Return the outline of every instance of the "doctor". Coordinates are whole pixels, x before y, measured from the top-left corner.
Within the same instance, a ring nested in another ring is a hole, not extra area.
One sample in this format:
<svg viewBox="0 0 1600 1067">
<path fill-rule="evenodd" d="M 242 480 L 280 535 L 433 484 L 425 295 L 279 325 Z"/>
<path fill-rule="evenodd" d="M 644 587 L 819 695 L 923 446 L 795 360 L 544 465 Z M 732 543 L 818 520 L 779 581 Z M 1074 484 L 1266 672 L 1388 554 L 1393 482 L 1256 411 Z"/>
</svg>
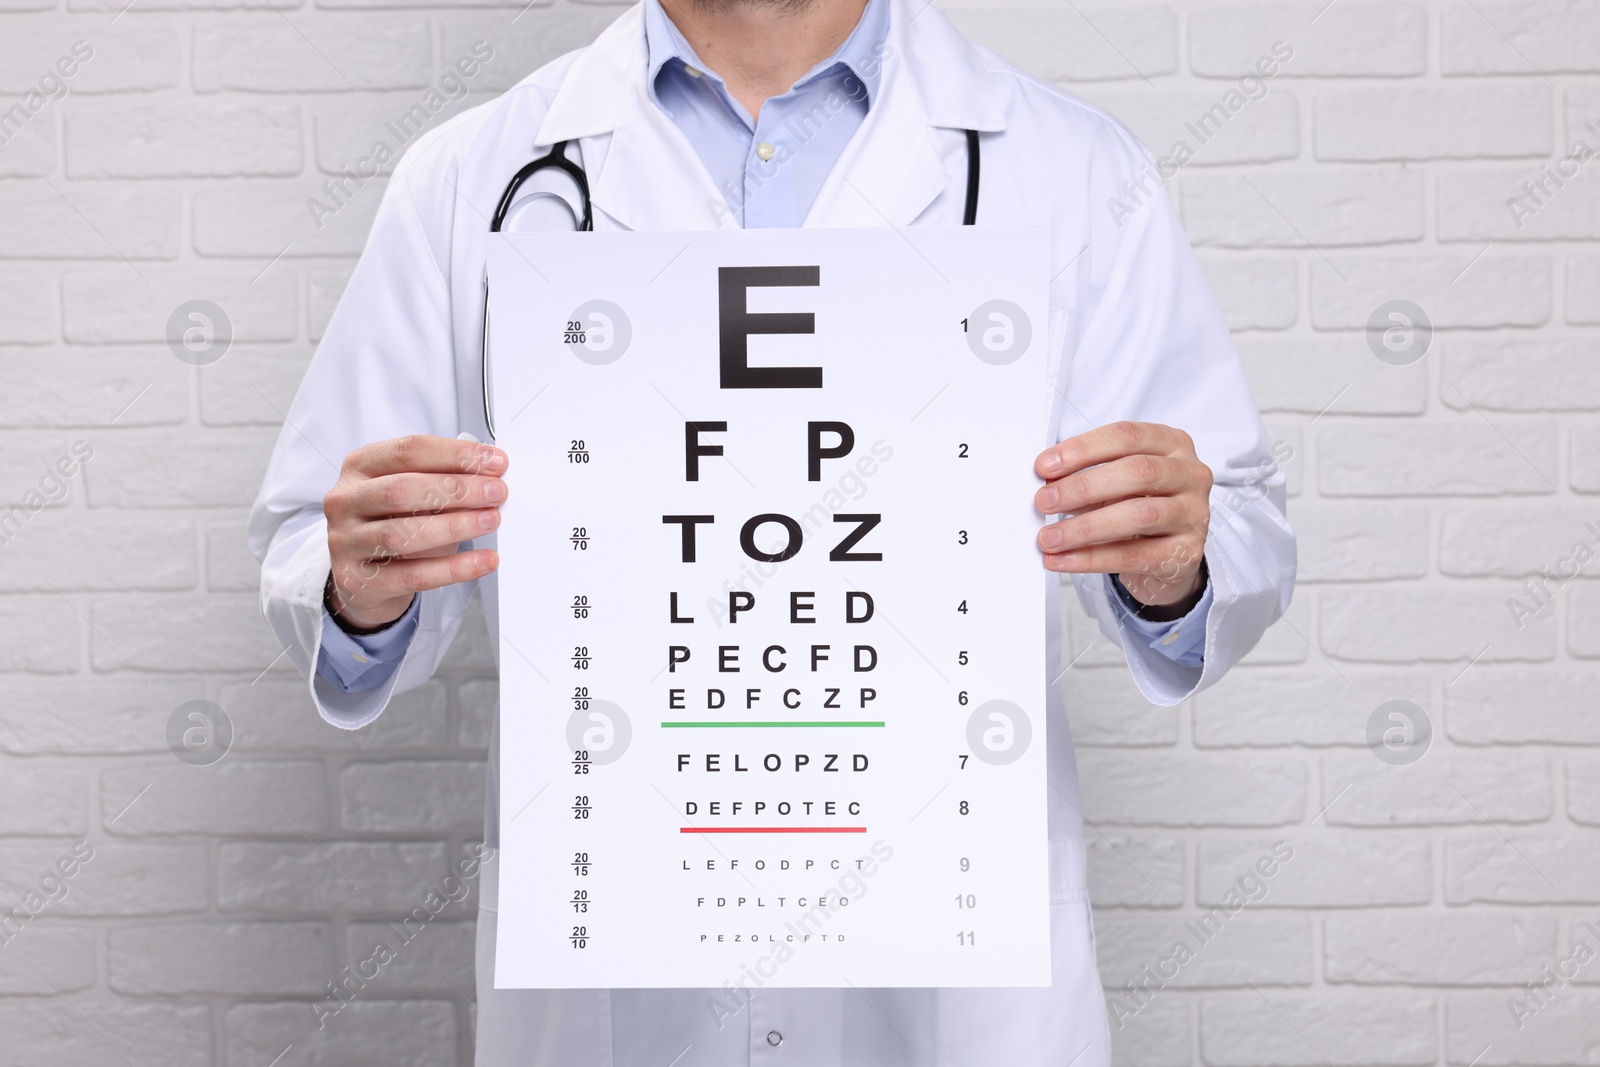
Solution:
<svg viewBox="0 0 1600 1067">
<path fill-rule="evenodd" d="M 262 607 L 329 723 L 354 730 L 376 719 L 395 693 L 423 684 L 437 668 L 479 589 L 492 632 L 497 614 L 494 538 L 508 458 L 488 442 L 479 364 L 485 234 L 507 180 L 559 141 L 588 174 L 595 229 L 691 230 L 739 226 L 954 226 L 964 220 L 970 130 L 982 148 L 978 225 L 1048 225 L 1053 249 L 1049 338 L 1055 385 L 1049 434 L 1060 443 L 1034 458 L 1046 570 L 1072 575 L 1081 604 L 1123 654 L 1148 700 L 1170 706 L 1218 680 L 1289 603 L 1295 541 L 1283 513 L 1284 486 L 1223 321 L 1143 147 L 1108 115 L 966 42 L 927 0 L 642 0 L 585 49 L 552 62 L 503 95 L 423 136 L 397 165 L 363 253 L 288 416 L 250 521 L 250 545 L 262 562 Z M 494 1067 L 731 1067 L 753 1063 L 826 1067 L 1105 1067 L 1111 1054 L 1085 884 L 1085 837 L 1066 709 L 1052 684 L 1049 738 L 1053 989 L 640 990 L 496 991 L 492 983 L 497 891 L 494 864 L 484 867 L 477 954 L 477 1063 Z M 542 173 L 506 228 L 571 228 L 583 212 L 574 181 Z M 486 843 L 497 842 L 497 754 L 491 751 Z M 1063 672 L 1057 612 L 1046 610 L 1053 682 Z M 1056 574 L 1042 576 L 1053 607 Z"/>
</svg>

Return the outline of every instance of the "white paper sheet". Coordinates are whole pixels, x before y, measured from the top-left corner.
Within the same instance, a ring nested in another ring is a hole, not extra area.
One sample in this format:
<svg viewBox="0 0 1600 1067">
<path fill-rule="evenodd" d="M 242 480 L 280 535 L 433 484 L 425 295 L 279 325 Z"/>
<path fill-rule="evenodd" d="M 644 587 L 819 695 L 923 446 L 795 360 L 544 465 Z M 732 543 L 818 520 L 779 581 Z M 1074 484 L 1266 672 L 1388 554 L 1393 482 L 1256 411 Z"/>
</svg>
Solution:
<svg viewBox="0 0 1600 1067">
<path fill-rule="evenodd" d="M 1049 984 L 1044 646 L 1032 459 L 1046 442 L 1047 252 L 1043 231 L 972 228 L 500 235 L 489 246 L 493 399 L 497 442 L 512 456 L 500 535 L 500 902 L 497 987 L 1009 986 Z"/>
</svg>

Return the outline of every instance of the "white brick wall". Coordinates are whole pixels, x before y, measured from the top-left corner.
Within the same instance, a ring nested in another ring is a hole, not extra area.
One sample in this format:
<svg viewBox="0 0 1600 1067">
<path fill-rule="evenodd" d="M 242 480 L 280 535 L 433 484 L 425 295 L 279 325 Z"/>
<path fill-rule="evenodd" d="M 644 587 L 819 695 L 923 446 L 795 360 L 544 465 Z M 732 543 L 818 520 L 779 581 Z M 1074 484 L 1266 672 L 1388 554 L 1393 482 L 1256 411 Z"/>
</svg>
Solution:
<svg viewBox="0 0 1600 1067">
<path fill-rule="evenodd" d="M 1600 382 L 1600 159 L 1561 171 L 1574 140 L 1600 153 L 1600 4 L 1589 0 L 1265 3 L 945 0 L 941 4 L 977 39 L 1115 111 L 1161 155 L 1280 40 L 1294 55 L 1184 168 L 1171 189 L 1233 329 L 1273 438 L 1286 443 L 1302 580 L 1289 616 L 1224 684 L 1174 710 L 1146 706 L 1091 627 L 1070 619 L 1068 691 L 1082 766 L 1099 945 L 1121 1066 L 1565 1064 L 1591 1063 L 1600 1034 L 1600 963 L 1529 996 L 1581 946 L 1599 949 L 1600 780 L 1600 535 Z M 421 902 L 478 832 L 493 675 L 482 621 L 471 620 L 441 676 L 355 735 L 318 722 L 258 618 L 241 525 L 280 417 L 360 249 L 384 180 L 371 181 L 319 229 L 305 206 L 480 39 L 497 50 L 447 115 L 513 83 L 539 63 L 589 39 L 619 8 L 576 0 L 276 0 L 0 0 L 0 104 L 62 84 L 0 154 L 0 500 L 45 487 L 51 500 L 0 546 L 0 910 L 20 907 L 81 839 L 95 850 L 0 950 L 0 1043 L 8 1063 L 121 1062 L 191 1065 L 302 1064 L 470 1063 L 473 897 L 452 905 L 321 1031 L 309 1004 Z M 227 309 L 236 344 L 214 367 L 185 366 L 162 343 L 169 313 L 197 297 Z M 216 766 L 184 766 L 167 751 L 168 718 L 197 697 L 228 710 L 234 749 Z M 1363 329 L 1381 303 L 1413 300 L 1438 330 L 1421 362 L 1394 367 L 1374 357 Z M 1126 991 L 1203 915 L 1241 885 L 1253 900 L 1170 981 L 1135 1000 Z M 1368 750 L 1369 717 L 1392 698 L 1426 709 L 1432 746 L 1417 764 L 1393 767 Z M 1530 600 L 1523 580 L 1562 569 L 1579 541 L 1595 556 Z M 64 484 L 40 481 L 81 440 L 94 452 Z M 1270 877 L 1251 874 L 1279 840 L 1294 852 Z M 1518 628 L 1506 603 L 1515 596 L 1532 612 Z"/>
</svg>

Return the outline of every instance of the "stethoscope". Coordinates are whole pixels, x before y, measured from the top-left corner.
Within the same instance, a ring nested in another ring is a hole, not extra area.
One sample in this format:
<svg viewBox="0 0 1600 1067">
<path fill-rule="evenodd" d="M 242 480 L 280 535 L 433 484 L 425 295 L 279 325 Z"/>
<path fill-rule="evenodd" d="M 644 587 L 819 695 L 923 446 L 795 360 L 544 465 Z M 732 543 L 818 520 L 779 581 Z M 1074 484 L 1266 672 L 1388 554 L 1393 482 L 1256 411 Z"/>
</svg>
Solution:
<svg viewBox="0 0 1600 1067">
<path fill-rule="evenodd" d="M 578 187 L 581 216 L 574 214 L 577 232 L 593 231 L 592 201 L 586 172 L 582 165 L 567 158 L 566 150 L 571 141 L 562 141 L 555 144 L 547 154 L 531 161 L 518 170 L 506 187 L 496 207 L 490 226 L 490 233 L 499 233 L 521 187 L 531 178 L 544 170 L 553 169 L 565 173 Z M 963 226 L 975 225 L 979 200 L 981 151 L 977 130 L 965 130 L 968 163 Z M 484 415 L 490 439 L 495 438 L 491 402 L 491 383 L 487 352 L 489 324 L 488 282 L 485 276 L 480 356 Z"/>
</svg>

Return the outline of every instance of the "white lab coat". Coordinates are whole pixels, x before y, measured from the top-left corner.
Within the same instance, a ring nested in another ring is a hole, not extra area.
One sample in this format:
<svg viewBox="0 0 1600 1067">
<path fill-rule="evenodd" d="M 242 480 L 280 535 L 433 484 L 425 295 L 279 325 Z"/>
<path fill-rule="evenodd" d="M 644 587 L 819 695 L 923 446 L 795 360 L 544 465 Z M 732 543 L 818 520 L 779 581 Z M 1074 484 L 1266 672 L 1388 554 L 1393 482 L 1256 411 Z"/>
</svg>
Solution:
<svg viewBox="0 0 1600 1067">
<path fill-rule="evenodd" d="M 1288 604 L 1294 569 L 1294 539 L 1283 514 L 1283 484 L 1225 325 L 1144 149 L 1103 112 L 973 46 L 923 0 L 894 0 L 880 97 L 818 196 L 806 226 L 959 225 L 965 194 L 965 128 L 983 133 L 981 225 L 1048 224 L 1053 236 L 1049 342 L 1058 370 L 1049 434 L 1060 439 L 1118 419 L 1160 422 L 1187 429 L 1216 477 L 1207 558 L 1214 590 L 1202 669 L 1185 669 L 1125 635 L 1101 577 L 1075 579 L 1080 602 L 1123 649 L 1136 682 L 1150 701 L 1169 706 L 1220 678 Z M 479 344 L 485 232 L 509 176 L 555 141 L 575 139 L 592 186 L 596 229 L 696 230 L 716 227 L 720 195 L 685 136 L 647 99 L 640 9 L 627 10 L 590 48 L 552 62 L 503 95 L 424 136 L 398 164 L 363 253 L 288 416 L 248 528 L 252 548 L 263 561 L 263 610 L 328 722 L 353 730 L 377 718 L 393 695 L 431 677 L 468 611 L 469 586 L 424 593 L 416 635 L 391 681 L 374 691 L 342 694 L 315 676 L 329 559 L 321 501 L 347 451 L 405 433 L 488 436 L 481 407 Z M 1105 1067 L 1109 1038 L 1085 883 L 1086 852 L 1073 749 L 1058 684 L 1050 686 L 1049 736 L 1053 989 L 762 991 L 721 1027 L 707 1005 L 711 991 L 534 991 L 493 989 L 496 890 L 493 864 L 486 867 L 478 930 L 478 1064 L 550 1067 L 732 1067 L 756 1062 L 788 1065 Z M 1054 680 L 1062 670 L 1055 578 L 1039 579 Z M 491 756 L 485 839 L 497 839 L 497 759 Z M 478 582 L 492 631 L 498 610 L 494 577 Z"/>
</svg>

